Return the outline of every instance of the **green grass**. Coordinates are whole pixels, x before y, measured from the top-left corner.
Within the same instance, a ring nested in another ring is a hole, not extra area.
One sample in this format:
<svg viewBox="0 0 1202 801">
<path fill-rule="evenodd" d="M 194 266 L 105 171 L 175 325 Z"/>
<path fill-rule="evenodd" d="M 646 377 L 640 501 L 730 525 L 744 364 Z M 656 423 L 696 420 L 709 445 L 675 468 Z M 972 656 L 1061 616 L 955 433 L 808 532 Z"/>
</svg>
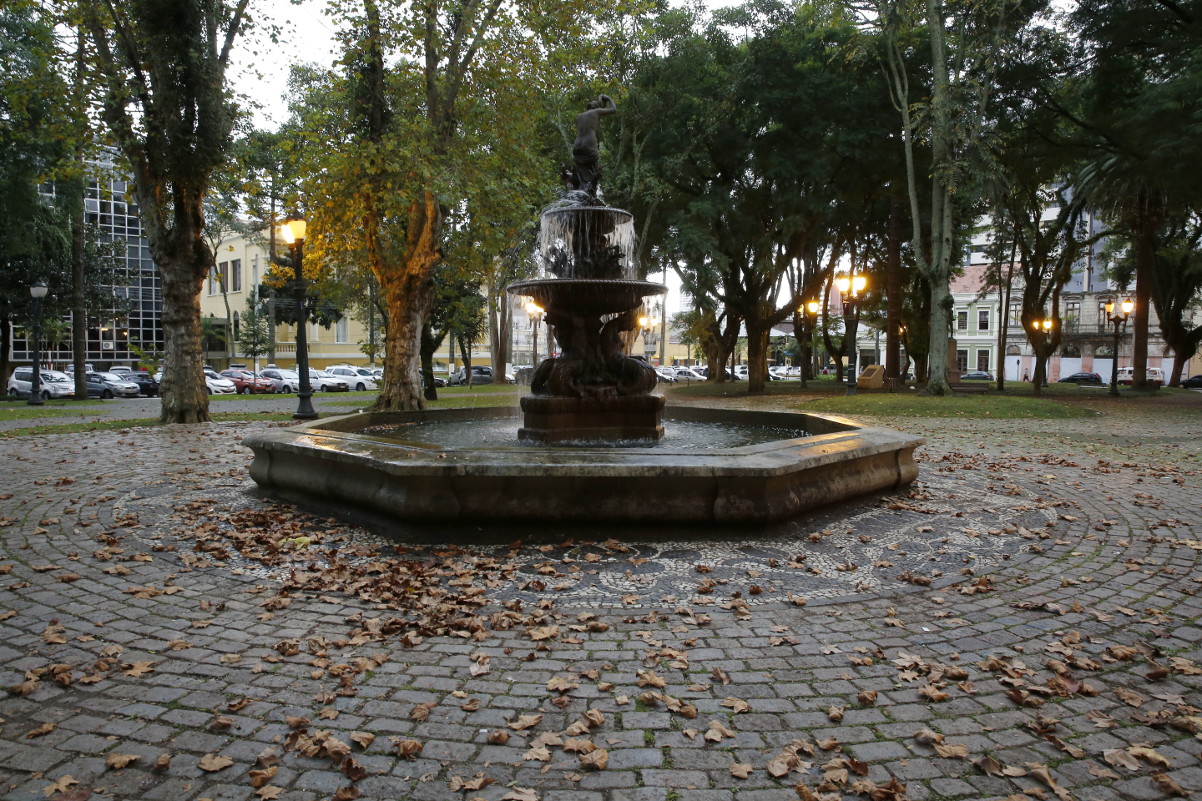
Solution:
<svg viewBox="0 0 1202 801">
<path fill-rule="evenodd" d="M 858 414 L 897 417 L 947 417 L 993 419 L 1063 419 L 1096 416 L 1096 412 L 1079 406 L 1066 404 L 1052 399 L 994 394 L 971 396 L 927 397 L 916 394 L 871 394 L 861 393 L 854 396 L 827 397 L 804 401 L 796 406 L 801 411 L 817 411 L 851 415 Z"/>
<path fill-rule="evenodd" d="M 119 430 L 127 428 L 152 427 L 162 425 L 157 418 L 142 418 L 138 419 L 110 420 L 23 427 L 18 429 L 0 430 L 0 439 L 50 434 Z M 210 418 L 215 422 L 264 421 L 280 422 L 293 420 L 291 413 L 262 412 L 243 412 L 241 413 L 213 413 Z"/>
<path fill-rule="evenodd" d="M 712 384 L 704 383 L 687 386 L 669 386 L 668 399 L 762 398 L 767 405 L 804 411 L 906 417 L 951 417 L 997 419 L 1061 419 L 1096 416 L 1097 412 L 1082 401 L 1105 400 L 1105 391 L 1084 389 L 1071 384 L 1046 386 L 1043 397 L 1034 398 L 1031 384 L 1009 384 L 1003 393 L 992 389 L 984 393 L 933 397 L 921 396 L 916 389 L 904 389 L 896 392 L 862 391 L 853 396 L 846 396 L 844 385 L 825 377 L 809 381 L 805 389 L 796 381 L 768 382 L 762 395 L 750 396 L 746 381 Z M 983 382 L 965 382 L 977 386 L 994 386 Z"/>
</svg>

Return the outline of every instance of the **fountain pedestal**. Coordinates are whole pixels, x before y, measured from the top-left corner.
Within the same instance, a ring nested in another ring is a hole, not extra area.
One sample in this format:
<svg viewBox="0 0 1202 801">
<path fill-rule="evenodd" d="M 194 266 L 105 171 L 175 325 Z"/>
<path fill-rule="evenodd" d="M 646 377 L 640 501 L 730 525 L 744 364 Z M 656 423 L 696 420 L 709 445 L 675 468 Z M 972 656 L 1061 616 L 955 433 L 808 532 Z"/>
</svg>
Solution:
<svg viewBox="0 0 1202 801">
<path fill-rule="evenodd" d="M 661 421 L 665 398 L 655 395 L 639 395 L 602 398 L 583 397 L 525 396 L 520 400 L 525 423 L 518 431 L 519 441 L 537 443 L 554 443 L 574 441 L 602 441 L 659 440 L 664 432 Z"/>
</svg>

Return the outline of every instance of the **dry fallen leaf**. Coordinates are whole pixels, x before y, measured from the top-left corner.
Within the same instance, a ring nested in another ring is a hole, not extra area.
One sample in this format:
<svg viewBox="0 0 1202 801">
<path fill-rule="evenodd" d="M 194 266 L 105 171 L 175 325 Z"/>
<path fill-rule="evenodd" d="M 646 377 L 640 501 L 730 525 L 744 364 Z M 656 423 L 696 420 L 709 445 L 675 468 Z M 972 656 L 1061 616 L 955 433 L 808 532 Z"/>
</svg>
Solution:
<svg viewBox="0 0 1202 801">
<path fill-rule="evenodd" d="M 520 716 L 516 721 L 509 722 L 508 727 L 514 730 L 519 731 L 527 729 L 539 724 L 543 718 L 543 714 L 528 714 Z"/>
<path fill-rule="evenodd" d="M 233 761 L 231 758 L 210 753 L 202 756 L 198 763 L 198 767 L 207 772 L 214 772 L 222 770 L 232 765 Z"/>
<path fill-rule="evenodd" d="M 745 763 L 735 763 L 730 766 L 731 777 L 743 779 L 749 778 L 754 768 L 751 764 Z"/>
<path fill-rule="evenodd" d="M 608 757 L 608 751 L 602 748 L 598 748 L 590 752 L 579 755 L 579 761 L 582 768 L 593 770 L 603 770 L 607 767 Z"/>
<path fill-rule="evenodd" d="M 399 741 L 394 740 L 397 753 L 400 757 L 412 759 L 422 752 L 423 744 L 419 741 L 412 739 L 404 739 Z"/>
<path fill-rule="evenodd" d="M 57 794 L 67 792 L 68 788 L 79 783 L 75 778 L 69 775 L 64 775 L 53 782 L 42 790 L 44 796 L 51 797 Z"/>
<path fill-rule="evenodd" d="M 57 728 L 57 724 L 51 722 L 47 722 L 36 728 L 31 730 L 25 734 L 26 739 L 30 739 L 39 737 L 49 733 Z"/>
<path fill-rule="evenodd" d="M 1153 781 L 1162 792 L 1169 796 L 1184 797 L 1188 797 L 1189 793 L 1170 777 L 1163 773 L 1156 773 L 1151 776 Z"/>
<path fill-rule="evenodd" d="M 140 758 L 138 755 L 114 753 L 111 753 L 106 756 L 105 761 L 106 768 L 111 769 L 122 769 L 130 764 Z"/>
</svg>

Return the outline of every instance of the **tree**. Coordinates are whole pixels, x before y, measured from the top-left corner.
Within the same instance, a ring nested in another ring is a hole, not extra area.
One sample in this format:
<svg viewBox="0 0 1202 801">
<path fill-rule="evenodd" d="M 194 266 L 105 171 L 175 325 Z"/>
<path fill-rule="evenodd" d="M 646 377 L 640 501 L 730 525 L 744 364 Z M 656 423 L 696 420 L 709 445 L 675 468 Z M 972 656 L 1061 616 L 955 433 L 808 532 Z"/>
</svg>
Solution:
<svg viewBox="0 0 1202 801">
<path fill-rule="evenodd" d="M 77 9 L 94 49 L 94 65 L 102 84 L 102 116 L 131 171 L 144 233 L 163 281 L 164 376 L 162 387 L 162 422 L 200 422 L 209 420 L 208 397 L 203 375 L 199 295 L 214 258 L 203 236 L 205 222 L 203 204 L 214 173 L 226 160 L 236 111 L 225 84 L 225 73 L 234 44 L 245 23 L 246 0 L 229 3 L 218 0 L 126 0 L 104 4 L 84 2 Z"/>
<path fill-rule="evenodd" d="M 369 265 L 379 284 L 388 319 L 385 347 L 388 368 L 374 409 L 423 409 L 424 403 L 420 377 L 421 332 L 432 301 L 432 269 L 443 258 L 448 218 L 484 202 L 529 208 L 532 195 L 553 176 L 526 145 L 542 118 L 535 112 L 556 83 L 573 77 L 579 50 L 564 48 L 564 42 L 589 42 L 594 20 L 621 13 L 629 2 L 603 7 L 577 0 L 547 4 L 505 3 L 500 0 L 401 2 L 394 0 L 365 0 L 338 9 L 348 24 L 346 74 L 327 76 L 337 91 L 308 99 L 306 128 L 321 137 L 320 164 L 312 164 L 305 187 L 310 222 L 317 235 L 309 253 L 325 263 L 360 259 Z M 479 230 L 482 250 L 498 254 L 517 234 L 500 225 L 496 231 Z"/>
<path fill-rule="evenodd" d="M 1202 202 L 1202 183 L 1195 170 L 1180 167 L 1202 158 L 1202 5 L 1199 1 L 1134 3 L 1123 0 L 1083 0 L 1075 5 L 1071 20 L 1087 49 L 1083 79 L 1077 82 L 1076 103 L 1062 107 L 1063 116 L 1077 126 L 1083 139 L 1094 147 L 1094 155 L 1083 187 L 1095 207 L 1105 212 L 1133 248 L 1136 297 L 1133 321 L 1133 386 L 1143 388 L 1146 382 L 1149 313 L 1157 237 L 1170 218 L 1179 217 Z"/>
<path fill-rule="evenodd" d="M 239 352 L 245 357 L 254 360 L 254 369 L 258 371 L 258 359 L 270 353 L 275 334 L 275 322 L 263 298 L 259 295 L 259 288 L 253 286 L 247 294 L 246 306 L 241 319 L 237 343 Z"/>
<path fill-rule="evenodd" d="M 951 299 L 949 280 L 958 261 L 958 239 L 963 236 L 965 214 L 971 215 L 980 170 L 974 156 L 986 131 L 994 73 L 1000 56 L 1033 9 L 998 0 L 962 5 L 936 0 L 870 0 L 859 8 L 864 25 L 874 29 L 891 97 L 901 121 L 911 228 L 910 245 L 915 262 L 931 293 L 929 361 L 926 395 L 946 395 L 951 391 L 946 378 Z M 925 59 L 911 58 L 922 49 Z"/>
</svg>

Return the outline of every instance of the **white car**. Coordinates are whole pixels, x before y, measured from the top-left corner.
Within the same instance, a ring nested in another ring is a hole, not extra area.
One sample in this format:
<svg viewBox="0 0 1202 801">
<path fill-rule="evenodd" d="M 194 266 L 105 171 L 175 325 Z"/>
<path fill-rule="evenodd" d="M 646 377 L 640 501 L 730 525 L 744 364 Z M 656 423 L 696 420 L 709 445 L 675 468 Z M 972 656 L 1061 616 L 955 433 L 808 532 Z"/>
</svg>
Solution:
<svg viewBox="0 0 1202 801">
<path fill-rule="evenodd" d="M 703 382 L 707 379 L 704 375 L 690 367 L 678 367 L 676 370 L 676 381 L 697 381 Z"/>
<path fill-rule="evenodd" d="M 340 376 L 332 375 L 327 371 L 320 371 L 310 368 L 309 373 L 310 386 L 313 391 L 330 392 L 334 392 L 349 391 L 349 386 L 347 380 Z"/>
<path fill-rule="evenodd" d="M 233 382 L 226 378 L 211 370 L 205 370 L 204 375 L 209 394 L 233 394 L 237 391 L 236 386 Z"/>
<path fill-rule="evenodd" d="M 299 391 L 300 381 L 300 377 L 298 373 L 292 370 L 288 370 L 277 368 L 268 368 L 260 371 L 260 376 L 270 379 L 273 383 L 277 393 L 291 393 Z"/>
<path fill-rule="evenodd" d="M 41 370 L 40 375 L 40 387 L 39 394 L 44 401 L 54 398 L 72 397 L 74 393 L 74 382 L 67 374 L 52 370 Z M 12 397 L 28 398 L 31 394 L 33 373 L 32 367 L 22 367 L 15 370 L 8 383 L 8 394 Z"/>
<path fill-rule="evenodd" d="M 657 367 L 655 370 L 658 381 L 668 383 L 674 383 L 678 380 L 675 371 L 670 368 L 662 367 Z"/>
<path fill-rule="evenodd" d="M 344 379 L 350 388 L 359 391 L 376 390 L 378 387 L 374 373 L 369 368 L 346 365 L 338 365 L 327 368 L 326 373 Z"/>
</svg>

